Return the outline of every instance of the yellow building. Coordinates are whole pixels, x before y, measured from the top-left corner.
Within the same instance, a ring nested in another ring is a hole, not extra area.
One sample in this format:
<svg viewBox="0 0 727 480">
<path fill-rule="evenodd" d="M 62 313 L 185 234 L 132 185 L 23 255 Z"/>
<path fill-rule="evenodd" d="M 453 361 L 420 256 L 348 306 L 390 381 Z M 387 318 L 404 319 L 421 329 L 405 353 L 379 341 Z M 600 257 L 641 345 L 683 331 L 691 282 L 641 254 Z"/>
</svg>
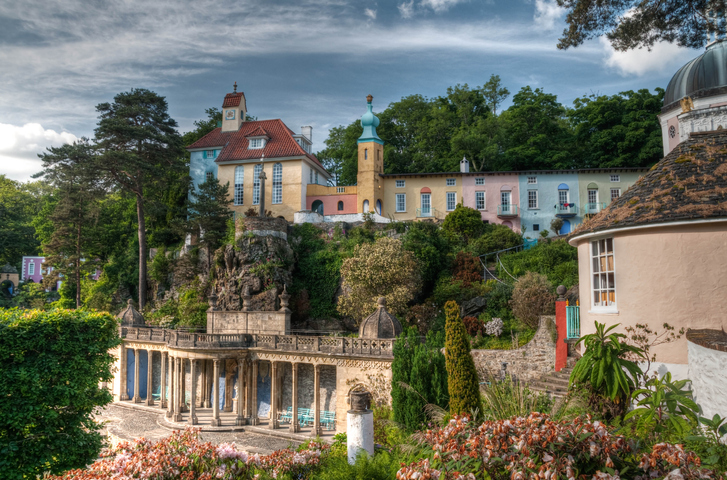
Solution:
<svg viewBox="0 0 727 480">
<path fill-rule="evenodd" d="M 311 152 L 312 138 L 312 126 L 301 127 L 301 134 L 296 134 L 279 119 L 255 121 L 246 120 L 246 100 L 243 92 L 236 92 L 236 84 L 233 93 L 226 95 L 222 104 L 223 124 L 187 148 L 190 152 L 190 172 L 195 188 L 209 178 L 218 178 L 221 184 L 229 183 L 230 196 L 233 200 L 232 210 L 237 214 L 242 214 L 251 208 L 257 211 L 260 205 L 262 191 L 264 191 L 264 206 L 276 216 L 283 216 L 286 220 L 293 221 L 293 214 L 306 208 L 307 185 L 326 185 L 331 176 Z M 260 175 L 264 171 L 266 184 L 261 188 Z"/>
</svg>

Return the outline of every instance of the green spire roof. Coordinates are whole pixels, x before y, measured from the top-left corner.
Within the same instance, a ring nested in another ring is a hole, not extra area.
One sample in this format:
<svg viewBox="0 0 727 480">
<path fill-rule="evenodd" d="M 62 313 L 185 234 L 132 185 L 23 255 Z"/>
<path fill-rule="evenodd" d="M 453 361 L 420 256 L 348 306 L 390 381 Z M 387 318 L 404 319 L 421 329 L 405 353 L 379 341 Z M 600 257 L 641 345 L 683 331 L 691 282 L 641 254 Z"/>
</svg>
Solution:
<svg viewBox="0 0 727 480">
<path fill-rule="evenodd" d="M 378 137 L 376 130 L 380 123 L 379 118 L 374 115 L 372 111 L 372 102 L 373 98 L 372 95 L 367 95 L 367 112 L 362 116 L 361 121 L 363 128 L 363 134 L 358 138 L 358 143 L 373 141 L 383 145 L 384 142 Z"/>
</svg>

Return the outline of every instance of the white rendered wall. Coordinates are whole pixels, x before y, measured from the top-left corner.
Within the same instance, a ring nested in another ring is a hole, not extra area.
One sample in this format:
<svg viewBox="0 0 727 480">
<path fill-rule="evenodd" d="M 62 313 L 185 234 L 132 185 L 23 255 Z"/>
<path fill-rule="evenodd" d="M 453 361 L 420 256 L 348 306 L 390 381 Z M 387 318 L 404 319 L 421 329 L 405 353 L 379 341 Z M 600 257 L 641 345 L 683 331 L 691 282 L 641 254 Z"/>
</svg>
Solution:
<svg viewBox="0 0 727 480">
<path fill-rule="evenodd" d="M 368 410 L 365 412 L 357 412 L 349 411 L 347 414 L 347 451 L 349 464 L 354 464 L 357 455 L 363 448 L 370 456 L 374 456 L 374 441 L 373 410 Z"/>
<path fill-rule="evenodd" d="M 701 407 L 703 416 L 710 418 L 716 414 L 727 416 L 727 353 L 706 348 L 688 341 L 689 371 L 689 377 L 691 381 L 695 400 Z"/>
</svg>

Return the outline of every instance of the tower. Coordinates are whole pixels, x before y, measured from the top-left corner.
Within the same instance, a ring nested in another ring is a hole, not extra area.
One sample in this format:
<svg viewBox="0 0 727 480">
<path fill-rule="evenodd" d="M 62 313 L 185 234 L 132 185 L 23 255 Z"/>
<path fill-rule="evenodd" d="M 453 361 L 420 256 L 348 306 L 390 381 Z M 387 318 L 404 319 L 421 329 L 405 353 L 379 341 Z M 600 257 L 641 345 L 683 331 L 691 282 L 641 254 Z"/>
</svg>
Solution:
<svg viewBox="0 0 727 480">
<path fill-rule="evenodd" d="M 364 131 L 357 141 L 358 145 L 357 203 L 357 213 L 375 212 L 383 216 L 383 201 L 384 197 L 383 186 L 383 179 L 378 175 L 383 174 L 383 147 L 384 143 L 378 136 L 376 130 L 380 123 L 379 118 L 372 113 L 372 95 L 367 95 L 367 111 L 360 120 Z"/>
<path fill-rule="evenodd" d="M 243 92 L 237 92 L 237 84 L 235 81 L 233 88 L 233 93 L 228 93 L 223 100 L 222 111 L 222 132 L 234 131 L 238 131 L 245 119 L 246 113 L 246 100 Z"/>
</svg>

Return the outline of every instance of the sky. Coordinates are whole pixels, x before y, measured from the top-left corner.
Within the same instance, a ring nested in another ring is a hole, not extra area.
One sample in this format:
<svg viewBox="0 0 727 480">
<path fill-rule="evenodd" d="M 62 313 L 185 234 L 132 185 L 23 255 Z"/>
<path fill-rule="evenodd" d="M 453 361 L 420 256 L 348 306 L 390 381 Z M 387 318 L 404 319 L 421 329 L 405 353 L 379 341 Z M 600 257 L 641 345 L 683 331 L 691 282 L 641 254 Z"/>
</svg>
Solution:
<svg viewBox="0 0 727 480">
<path fill-rule="evenodd" d="M 17 0 L 0 3 L 0 174 L 24 182 L 41 169 L 37 154 L 81 137 L 92 137 L 97 121 L 96 104 L 112 101 L 115 94 L 139 87 L 152 90 L 167 98 L 170 115 L 178 122 L 180 134 L 194 128 L 193 121 L 204 118 L 206 107 L 220 107 L 225 94 L 231 92 L 234 81 L 245 94 L 249 113 L 259 119 L 281 118 L 295 133 L 304 125 L 313 125 L 314 152 L 323 148 L 330 128 L 351 123 L 365 112 L 366 94 L 374 95 L 374 111 L 383 111 L 387 105 L 413 93 L 431 97 L 445 95 L 447 87 L 465 83 L 472 87 L 483 85 L 493 73 L 499 75 L 512 95 L 526 85 L 557 95 L 560 102 L 569 107 L 577 97 L 593 94 L 610 95 L 627 90 L 665 88 L 676 69 L 702 52 L 680 48 L 670 44 L 658 44 L 650 51 L 615 52 L 602 37 L 562 52 L 555 47 L 565 25 L 565 12 L 552 0 L 270 0 L 260 1 L 236 0 Z"/>
</svg>

